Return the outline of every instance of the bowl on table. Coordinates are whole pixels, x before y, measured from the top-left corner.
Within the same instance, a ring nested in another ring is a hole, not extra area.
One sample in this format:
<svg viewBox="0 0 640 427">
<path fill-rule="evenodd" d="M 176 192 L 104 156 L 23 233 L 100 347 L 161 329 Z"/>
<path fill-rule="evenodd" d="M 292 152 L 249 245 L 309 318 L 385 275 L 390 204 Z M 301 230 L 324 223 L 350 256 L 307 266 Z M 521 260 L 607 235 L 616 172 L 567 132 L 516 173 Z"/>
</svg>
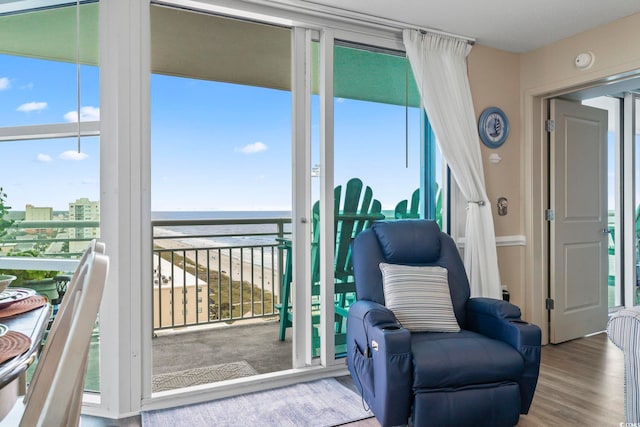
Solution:
<svg viewBox="0 0 640 427">
<path fill-rule="evenodd" d="M 5 291 L 12 281 L 16 279 L 16 276 L 10 275 L 6 275 L 0 274 L 0 293 L 1 293 Z"/>
</svg>

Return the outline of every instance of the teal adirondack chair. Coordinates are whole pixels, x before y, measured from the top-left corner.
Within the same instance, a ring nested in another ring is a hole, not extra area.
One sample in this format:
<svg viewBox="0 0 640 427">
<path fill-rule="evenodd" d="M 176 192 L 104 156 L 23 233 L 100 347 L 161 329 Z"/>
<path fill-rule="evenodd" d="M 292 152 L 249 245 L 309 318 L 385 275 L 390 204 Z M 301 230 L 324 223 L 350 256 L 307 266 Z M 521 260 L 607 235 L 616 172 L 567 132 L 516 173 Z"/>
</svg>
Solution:
<svg viewBox="0 0 640 427">
<path fill-rule="evenodd" d="M 418 188 L 412 193 L 410 206 L 407 199 L 398 202 L 394 210 L 394 219 L 403 219 L 420 218 L 419 206 L 420 204 L 420 189 Z M 435 201 L 435 220 L 441 229 L 442 227 L 442 192 L 440 187 L 435 183 L 436 190 Z"/>
<path fill-rule="evenodd" d="M 411 203 L 409 207 L 408 203 L 408 199 L 404 199 L 397 204 L 394 211 L 394 217 L 398 219 L 419 218 L 420 189 L 418 187 L 413 193 L 411 199 Z"/>
<path fill-rule="evenodd" d="M 364 187 L 362 181 L 357 178 L 351 178 L 344 188 L 340 185 L 334 189 L 334 233 L 335 239 L 334 258 L 335 318 L 336 348 L 344 347 L 346 343 L 346 319 L 349 305 L 355 300 L 355 284 L 353 280 L 353 268 L 351 262 L 351 241 L 358 233 L 371 226 L 374 220 L 384 219 L 381 209 L 381 203 L 373 198 L 373 190 L 369 187 Z M 320 286 L 320 265 L 319 252 L 320 230 L 320 215 L 319 202 L 315 202 L 312 211 L 312 239 L 311 256 L 312 278 L 312 297 L 314 304 L 319 304 Z M 282 302 L 288 301 L 290 295 L 291 277 L 291 261 L 290 242 L 284 242 L 283 247 L 288 254 L 285 271 L 283 275 L 281 298 Z M 290 305 L 286 303 L 278 306 L 280 313 L 280 325 L 279 336 L 280 340 L 284 340 L 287 327 L 292 326 L 291 319 Z M 313 315 L 313 331 L 314 353 L 319 349 L 319 336 L 318 332 L 319 316 Z"/>
</svg>

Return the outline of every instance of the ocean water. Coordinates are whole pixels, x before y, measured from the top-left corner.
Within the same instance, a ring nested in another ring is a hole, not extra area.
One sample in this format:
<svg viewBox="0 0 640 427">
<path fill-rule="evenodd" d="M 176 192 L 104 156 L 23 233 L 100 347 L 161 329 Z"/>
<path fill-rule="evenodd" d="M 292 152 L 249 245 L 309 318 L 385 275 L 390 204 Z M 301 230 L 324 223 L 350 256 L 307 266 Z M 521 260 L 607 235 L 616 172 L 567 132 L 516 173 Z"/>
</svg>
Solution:
<svg viewBox="0 0 640 427">
<path fill-rule="evenodd" d="M 152 220 L 164 220 L 219 219 L 234 219 L 243 218 L 247 219 L 266 218 L 291 218 L 291 211 L 152 211 Z"/>
<path fill-rule="evenodd" d="M 238 246 L 272 244 L 277 236 L 277 225 L 273 224 L 241 224 L 219 225 L 211 226 L 205 225 L 170 226 L 154 227 L 154 235 L 159 236 L 171 235 L 176 237 L 185 236 L 184 243 L 197 244 L 203 246 L 211 245 L 217 247 L 223 245 L 231 245 Z M 152 215 L 152 220 L 204 220 L 225 219 L 229 220 L 240 219 L 276 219 L 291 218 L 291 211 L 154 211 Z M 287 222 L 284 226 L 285 233 L 290 236 L 291 224 Z M 264 236 L 238 236 L 238 234 L 258 234 L 260 233 L 269 233 Z M 383 211 L 387 218 L 393 218 L 393 211 Z M 219 235 L 215 237 L 207 236 L 213 234 Z M 186 236 L 194 236 L 188 238 Z"/>
<path fill-rule="evenodd" d="M 275 223 L 270 224 L 245 224 L 211 225 L 161 226 L 154 227 L 154 236 L 174 236 L 175 240 L 196 247 L 215 247 L 263 245 L 274 245 L 278 229 Z M 224 219 L 228 220 L 241 219 L 274 219 L 291 218 L 291 211 L 159 211 L 152 213 L 152 220 L 207 220 Z M 284 224 L 285 233 L 291 233 L 291 223 Z M 267 235 L 251 235 L 251 234 L 265 234 Z M 248 233 L 248 236 L 241 236 Z"/>
</svg>

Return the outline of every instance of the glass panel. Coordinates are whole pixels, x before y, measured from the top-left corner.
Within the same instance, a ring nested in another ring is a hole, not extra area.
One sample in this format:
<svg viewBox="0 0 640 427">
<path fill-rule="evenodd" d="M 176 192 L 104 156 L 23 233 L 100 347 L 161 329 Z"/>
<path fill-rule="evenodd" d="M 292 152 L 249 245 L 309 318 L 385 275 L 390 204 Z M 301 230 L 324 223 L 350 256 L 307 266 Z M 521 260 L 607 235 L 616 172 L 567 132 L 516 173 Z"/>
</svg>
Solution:
<svg viewBox="0 0 640 427">
<path fill-rule="evenodd" d="M 312 297 L 311 302 L 312 328 L 311 332 L 312 342 L 312 356 L 317 358 L 320 354 L 320 334 L 319 323 L 320 297 L 319 280 L 320 256 L 319 239 L 321 228 L 319 218 L 320 182 L 321 177 L 320 170 L 321 166 L 320 139 L 321 130 L 320 111 L 320 97 L 319 93 L 320 81 L 320 43 L 313 40 L 311 48 L 312 62 L 311 73 L 311 170 L 311 211 L 309 217 L 312 218 L 310 258 L 311 262 Z"/>
<path fill-rule="evenodd" d="M 622 258 L 622 241 L 616 233 L 620 228 L 620 223 L 618 197 L 619 192 L 617 183 L 621 182 L 619 159 L 618 153 L 621 146 L 620 113 L 620 99 L 613 97 L 603 96 L 582 101 L 582 104 L 602 109 L 608 111 L 608 176 L 608 229 L 610 229 L 608 255 L 609 262 L 608 287 L 608 307 L 614 307 L 622 305 L 622 290 L 621 271 L 620 267 Z"/>
<path fill-rule="evenodd" d="M 153 392 L 292 368 L 289 303 L 283 298 L 286 274 L 290 269 L 291 191 L 291 129 L 290 54 L 291 34 L 289 29 L 181 10 L 151 6 L 152 45 L 151 108 L 151 201 L 153 225 L 153 291 L 154 302 Z M 184 382 L 186 370 L 192 373 L 193 382 Z"/>
<path fill-rule="evenodd" d="M 16 9 L 33 7 L 35 2 L 27 1 L 3 6 L 1 12 L 7 12 L 7 7 L 12 7 L 11 13 L 0 16 L 0 123 L 3 137 L 0 143 L 0 158 L 4 160 L 0 178 L 0 216 L 0 257 L 7 257 L 0 265 L 9 265 L 13 256 L 23 256 L 56 259 L 54 270 L 43 270 L 42 262 L 35 260 L 30 270 L 12 270 L 18 278 L 12 285 L 32 288 L 49 297 L 55 312 L 76 265 L 73 259 L 78 259 L 92 238 L 99 237 L 100 153 L 98 136 L 69 137 L 72 128 L 64 125 L 81 121 L 99 121 L 99 70 L 97 66 L 98 46 L 98 2 L 80 5 L 81 61 L 80 73 L 77 66 L 77 8 L 67 2 L 63 7 L 54 7 L 56 2 L 46 2 L 45 8 L 27 13 Z M 86 390 L 99 392 L 99 380 L 98 331 L 97 326 L 93 334 L 85 385 Z M 35 363 L 27 373 L 30 379 Z"/>
<path fill-rule="evenodd" d="M 448 232 L 446 221 L 446 202 L 445 197 L 448 168 L 442 157 L 435 134 L 429 123 L 426 114 L 423 114 L 423 119 L 425 131 L 425 140 L 426 162 L 427 164 L 425 168 L 426 175 L 423 179 L 424 185 L 428 190 L 425 196 L 427 200 L 425 204 L 427 211 L 426 219 L 434 219 L 439 226 L 443 231 Z"/>
<path fill-rule="evenodd" d="M 0 16 L 0 107 L 0 126 L 14 126 L 66 122 L 74 122 L 77 102 L 77 82 L 76 57 L 80 53 L 81 71 L 81 100 L 83 121 L 98 120 L 99 105 L 98 100 L 99 93 L 97 60 L 98 54 L 98 2 L 80 6 L 80 23 L 81 45 L 80 51 L 76 51 L 76 6 L 50 8 L 28 13 L 16 13 Z"/>
<path fill-rule="evenodd" d="M 635 222 L 636 226 L 633 235 L 635 240 L 635 260 L 636 264 L 635 273 L 635 299 L 632 305 L 640 305 L 640 98 L 636 95 L 634 95 L 634 105 L 635 127 L 634 141 L 635 149 L 635 172 L 636 204 L 635 202 L 636 210 Z"/>
<path fill-rule="evenodd" d="M 335 238 L 334 280 L 335 286 L 335 356 L 344 356 L 346 349 L 346 317 L 349 307 L 356 299 L 350 253 L 351 239 L 378 219 L 389 218 L 408 218 L 420 216 L 421 161 L 421 143 L 424 139 L 421 130 L 422 111 L 410 68 L 404 56 L 339 45 L 334 48 L 334 72 L 335 94 L 334 102 L 335 138 L 334 156 Z"/>
<path fill-rule="evenodd" d="M 8 210 L 0 227 L 0 257 L 33 257 L 53 259 L 79 259 L 91 239 L 99 237 L 99 137 L 84 137 L 81 141 L 82 153 L 77 152 L 77 138 L 71 138 L 4 142 L 0 143 L 0 158 L 12 160 L 3 164 L 1 177 L 3 197 L 0 202 Z M 10 286 L 35 289 L 39 293 L 48 297 L 56 310 L 76 265 L 62 262 L 56 270 L 42 270 L 34 260 L 33 269 L 27 270 L 3 269 L 0 274 L 10 274 L 18 277 Z M 99 374 L 98 333 L 97 324 L 92 339 L 85 385 L 87 391 L 99 392 Z M 82 226 L 71 225 L 71 221 L 83 221 Z M 34 371 L 35 363 L 30 369 L 29 376 Z M 4 209 L 0 205 L 0 214 Z"/>
</svg>

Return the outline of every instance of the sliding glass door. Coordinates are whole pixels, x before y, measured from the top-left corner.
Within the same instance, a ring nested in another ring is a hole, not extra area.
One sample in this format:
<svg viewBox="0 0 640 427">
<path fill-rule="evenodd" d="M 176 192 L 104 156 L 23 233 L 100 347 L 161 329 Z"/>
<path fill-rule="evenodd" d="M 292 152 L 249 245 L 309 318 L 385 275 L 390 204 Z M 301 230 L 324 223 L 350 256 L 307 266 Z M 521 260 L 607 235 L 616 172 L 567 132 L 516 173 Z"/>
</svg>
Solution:
<svg viewBox="0 0 640 427">
<path fill-rule="evenodd" d="M 356 297 L 350 252 L 351 240 L 377 220 L 424 217 L 442 219 L 442 165 L 400 40 L 370 39 L 362 43 L 360 34 L 341 31 L 337 41 L 331 28 L 314 30 L 151 4 L 151 213 L 153 248 L 149 297 L 153 298 L 152 393 L 317 365 L 338 366 L 346 352 L 346 317 Z M 194 378 L 194 382 L 182 382 L 185 377 Z"/>
<path fill-rule="evenodd" d="M 420 105 L 420 99 L 409 64 L 402 51 L 325 37 L 321 43 L 312 43 L 311 56 L 314 69 L 324 67 L 327 80 L 318 85 L 318 99 L 312 96 L 312 117 L 319 117 L 320 130 L 330 134 L 330 138 L 313 138 L 312 157 L 311 244 L 310 248 L 312 299 L 312 356 L 320 356 L 323 330 L 332 335 L 327 344 L 332 351 L 329 358 L 340 358 L 346 354 L 346 321 L 350 305 L 356 300 L 350 250 L 352 241 L 357 234 L 370 227 L 376 220 L 428 217 L 441 219 L 441 211 L 436 214 L 436 205 L 441 209 L 442 204 L 436 202 L 443 180 L 435 177 L 443 170 L 434 139 Z M 314 297 L 331 306 L 329 310 L 314 310 Z M 325 328 L 315 312 L 328 313 Z M 321 298 L 324 288 L 328 299 Z M 322 113 L 332 117 L 322 120 Z M 322 95 L 331 97 L 322 102 Z M 321 61 L 331 61 L 331 67 Z M 324 199 L 320 192 L 324 184 Z M 323 44 L 333 42 L 332 48 Z M 323 215 L 332 218 L 323 221 Z M 322 74 L 312 71 L 312 76 Z M 331 90 L 325 90 L 329 82 Z"/>
<path fill-rule="evenodd" d="M 627 258 L 632 259 L 631 264 L 631 268 L 626 269 L 626 273 L 630 276 L 631 280 L 626 281 L 630 289 L 625 292 L 627 302 L 626 306 L 633 306 L 640 305 L 640 96 L 636 93 L 626 93 L 624 99 L 625 117 L 624 115 L 625 144 L 633 147 L 634 153 L 633 157 L 634 161 L 633 175 L 635 192 L 633 192 L 634 202 L 632 207 L 628 213 L 632 219 L 626 223 L 630 229 L 627 235 L 631 241 L 628 246 L 631 251 Z"/>
<path fill-rule="evenodd" d="M 153 5 L 151 9 L 152 56 L 151 97 L 151 157 L 153 253 L 153 326 L 154 330 L 152 391 L 157 392 L 290 369 L 292 365 L 289 325 L 279 334 L 280 318 L 289 318 L 290 303 L 282 294 L 285 278 L 291 275 L 291 127 L 291 30 L 283 27 Z M 272 352 L 261 351 L 271 346 Z"/>
<path fill-rule="evenodd" d="M 608 225 L 605 231 L 608 235 L 609 246 L 608 251 L 609 267 L 607 288 L 608 292 L 608 305 L 610 309 L 626 306 L 640 305 L 640 250 L 639 246 L 640 236 L 640 135 L 638 125 L 640 99 L 636 93 L 628 92 L 582 100 L 583 104 L 603 109 L 608 111 Z"/>
</svg>

